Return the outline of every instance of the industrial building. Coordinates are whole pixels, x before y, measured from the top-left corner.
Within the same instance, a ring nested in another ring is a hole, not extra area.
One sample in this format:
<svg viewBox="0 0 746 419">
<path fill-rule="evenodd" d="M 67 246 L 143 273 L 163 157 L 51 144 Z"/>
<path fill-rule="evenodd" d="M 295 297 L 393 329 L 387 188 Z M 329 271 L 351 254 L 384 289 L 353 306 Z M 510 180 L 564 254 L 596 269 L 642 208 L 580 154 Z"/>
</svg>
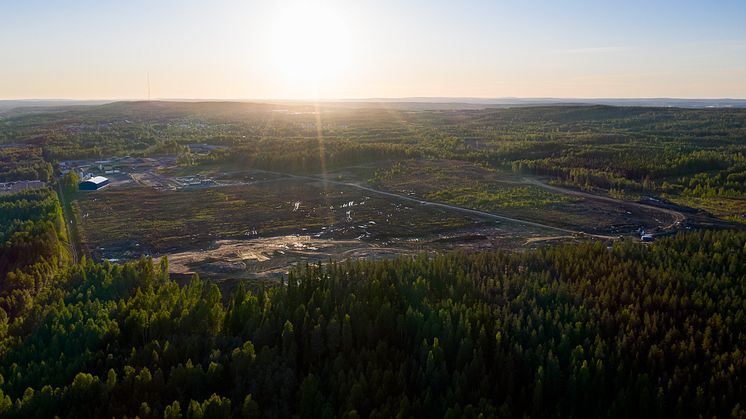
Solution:
<svg viewBox="0 0 746 419">
<path fill-rule="evenodd" d="M 109 179 L 105 177 L 99 176 L 95 176 L 88 179 L 84 180 L 79 183 L 79 190 L 96 190 L 100 189 L 109 184 Z"/>
</svg>

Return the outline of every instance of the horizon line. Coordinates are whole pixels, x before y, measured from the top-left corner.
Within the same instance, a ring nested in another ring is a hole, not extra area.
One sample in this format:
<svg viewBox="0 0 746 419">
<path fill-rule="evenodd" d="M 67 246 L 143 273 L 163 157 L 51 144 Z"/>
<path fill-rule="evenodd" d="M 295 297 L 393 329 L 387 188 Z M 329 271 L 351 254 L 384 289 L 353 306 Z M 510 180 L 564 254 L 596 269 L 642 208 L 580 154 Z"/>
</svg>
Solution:
<svg viewBox="0 0 746 419">
<path fill-rule="evenodd" d="M 0 98 L 0 102 L 112 102 L 167 101 L 206 101 L 213 102 L 217 101 L 232 102 L 281 101 L 290 101 L 311 102 L 315 101 L 326 102 L 375 102 L 398 101 L 441 101 L 446 100 L 450 101 L 467 100 L 471 101 L 506 100 L 524 101 L 529 100 L 559 100 L 563 101 L 572 100 L 592 101 L 597 100 L 615 100 L 622 101 L 645 100 L 696 101 L 746 101 L 746 97 L 687 97 L 665 96 L 616 97 L 612 96 L 592 97 L 564 97 L 542 96 L 393 96 L 391 97 L 372 97 L 316 98 L 242 98 L 234 97 L 230 98 L 210 97 L 165 97 L 149 98 L 145 97 L 139 98 L 27 98 Z"/>
</svg>

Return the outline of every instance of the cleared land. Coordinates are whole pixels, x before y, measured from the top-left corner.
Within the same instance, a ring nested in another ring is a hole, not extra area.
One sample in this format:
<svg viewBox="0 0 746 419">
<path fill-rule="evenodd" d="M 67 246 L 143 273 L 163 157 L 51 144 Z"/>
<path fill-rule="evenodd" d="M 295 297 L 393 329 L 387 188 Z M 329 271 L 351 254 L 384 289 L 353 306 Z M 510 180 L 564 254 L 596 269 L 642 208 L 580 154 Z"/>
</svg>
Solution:
<svg viewBox="0 0 746 419">
<path fill-rule="evenodd" d="M 334 257 L 355 257 L 449 248 L 464 242 L 483 247 L 519 247 L 530 237 L 543 237 L 554 233 L 548 230 L 492 220 L 439 207 L 392 199 L 352 187 L 288 178 L 259 184 L 163 191 L 145 187 L 114 188 L 77 196 L 88 247 L 96 257 L 111 259 L 130 259 L 145 255 L 174 257 L 177 262 L 174 269 L 181 273 L 192 272 L 222 276 L 257 276 L 282 271 L 298 260 L 319 261 Z M 304 243 L 300 248 L 293 243 Z"/>
<path fill-rule="evenodd" d="M 117 175 L 113 185 L 95 193 L 77 193 L 75 198 L 81 220 L 85 246 L 95 258 L 125 260 L 147 255 L 157 257 L 168 256 L 174 273 L 197 273 L 217 279 L 279 276 L 296 263 L 325 261 L 331 258 L 377 257 L 461 248 L 521 248 L 555 242 L 591 238 L 614 239 L 621 235 L 636 237 L 640 228 L 658 228 L 673 222 L 666 212 L 633 204 L 552 190 L 525 178 L 463 162 L 408 160 L 378 171 L 365 167 L 352 167 L 330 173 L 304 175 L 235 168 L 220 169 L 212 166 L 182 168 L 164 165 L 134 168 L 131 173 Z"/>
<path fill-rule="evenodd" d="M 655 230 L 672 227 L 676 223 L 684 220 L 673 211 L 668 211 L 605 197 L 563 189 L 544 184 L 535 179 L 486 168 L 466 162 L 450 161 L 420 161 L 412 160 L 399 163 L 388 169 L 379 171 L 372 181 L 377 187 L 426 199 L 495 213 L 566 229 L 578 230 L 590 234 L 619 235 L 629 235 L 641 230 Z"/>
<path fill-rule="evenodd" d="M 77 199 L 87 246 L 95 257 L 111 259 L 130 259 L 145 255 L 175 257 L 179 260 L 190 259 L 190 263 L 177 263 L 179 272 L 197 272 L 209 274 L 255 275 L 268 271 L 285 270 L 300 250 L 291 243 L 287 249 L 265 244 L 265 240 L 297 241 L 299 237 L 308 237 L 311 242 L 303 246 L 311 261 L 325 260 L 332 256 L 351 257 L 382 253 L 407 253 L 414 250 L 441 249 L 449 247 L 461 237 L 470 242 L 474 241 L 473 231 L 492 230 L 491 236 L 505 238 L 505 246 L 517 247 L 528 237 L 548 235 L 541 229 L 529 229 L 447 209 L 394 199 L 348 186 L 294 178 L 279 178 L 240 185 L 160 191 L 150 187 L 114 187 L 93 193 L 79 193 Z M 243 256 L 226 257 L 225 240 L 232 240 L 232 247 L 248 247 L 255 250 L 241 250 Z M 240 263 L 226 270 L 213 262 L 246 263 L 246 269 L 235 269 Z M 266 257 L 284 260 L 284 264 L 266 263 Z M 487 245 L 487 236 L 479 237 Z M 194 261 L 195 253 L 203 254 Z"/>
</svg>

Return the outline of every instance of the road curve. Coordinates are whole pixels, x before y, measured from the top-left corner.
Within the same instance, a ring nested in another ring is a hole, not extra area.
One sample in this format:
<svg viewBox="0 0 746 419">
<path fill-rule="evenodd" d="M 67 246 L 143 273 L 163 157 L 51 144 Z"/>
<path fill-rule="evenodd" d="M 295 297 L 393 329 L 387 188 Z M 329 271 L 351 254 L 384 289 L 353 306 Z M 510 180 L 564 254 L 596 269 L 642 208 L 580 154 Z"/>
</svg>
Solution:
<svg viewBox="0 0 746 419">
<path fill-rule="evenodd" d="M 524 178 L 525 183 L 533 185 L 549 191 L 569 195 L 573 195 L 595 200 L 597 200 L 619 204 L 634 206 L 640 208 L 657 211 L 671 215 L 674 219 L 673 223 L 663 228 L 666 229 L 670 229 L 683 222 L 687 218 L 684 214 L 678 211 L 666 208 L 657 207 L 649 205 L 642 204 L 638 202 L 628 201 L 613 198 L 560 187 L 547 184 L 532 178 Z"/>
</svg>

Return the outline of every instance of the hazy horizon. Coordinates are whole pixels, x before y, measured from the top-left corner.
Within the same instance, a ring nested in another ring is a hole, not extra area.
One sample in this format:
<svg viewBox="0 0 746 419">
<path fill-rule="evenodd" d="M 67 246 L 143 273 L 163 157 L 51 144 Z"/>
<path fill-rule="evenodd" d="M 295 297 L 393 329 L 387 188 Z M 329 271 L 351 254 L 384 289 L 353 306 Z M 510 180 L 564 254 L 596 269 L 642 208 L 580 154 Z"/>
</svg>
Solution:
<svg viewBox="0 0 746 419">
<path fill-rule="evenodd" d="M 40 97 L 36 98 L 0 98 L 0 102 L 99 102 L 103 103 L 126 102 L 232 102 L 240 103 L 263 102 L 372 102 L 411 102 L 434 103 L 457 103 L 462 102 L 480 104 L 485 104 L 495 102 L 524 102 L 571 103 L 575 101 L 583 103 L 590 103 L 608 101 L 630 102 L 659 101 L 679 101 L 708 102 L 725 101 L 746 102 L 746 97 L 547 97 L 523 97 L 507 96 L 503 97 L 453 96 L 403 96 L 399 97 L 320 97 L 316 98 L 270 97 L 166 97 L 98 98 Z"/>
</svg>

